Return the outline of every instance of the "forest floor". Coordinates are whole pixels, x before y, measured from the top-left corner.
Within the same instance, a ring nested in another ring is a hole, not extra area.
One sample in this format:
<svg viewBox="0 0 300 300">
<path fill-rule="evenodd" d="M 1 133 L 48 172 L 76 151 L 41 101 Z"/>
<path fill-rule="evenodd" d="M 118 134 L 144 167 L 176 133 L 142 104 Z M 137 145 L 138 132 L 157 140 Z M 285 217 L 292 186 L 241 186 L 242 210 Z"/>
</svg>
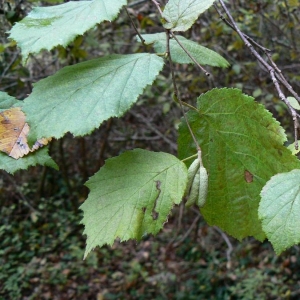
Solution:
<svg viewBox="0 0 300 300">
<path fill-rule="evenodd" d="M 106 299 L 299 299 L 300 291 L 300 270 L 299 247 L 295 246 L 278 257 L 268 242 L 261 243 L 250 238 L 240 242 L 228 236 L 217 228 L 208 226 L 203 219 L 197 209 L 185 210 L 183 205 L 175 208 L 164 228 L 157 236 L 145 236 L 141 242 L 131 241 L 121 243 L 117 241 L 111 246 L 98 247 L 88 255 L 87 259 L 83 260 L 85 245 L 85 238 L 82 234 L 83 226 L 79 224 L 82 217 L 80 211 L 76 215 L 71 209 L 65 209 L 60 199 L 41 199 L 38 207 L 39 213 L 25 207 L 25 201 L 2 207 L 0 234 L 0 299 L 93 299 L 97 300 Z"/>
</svg>

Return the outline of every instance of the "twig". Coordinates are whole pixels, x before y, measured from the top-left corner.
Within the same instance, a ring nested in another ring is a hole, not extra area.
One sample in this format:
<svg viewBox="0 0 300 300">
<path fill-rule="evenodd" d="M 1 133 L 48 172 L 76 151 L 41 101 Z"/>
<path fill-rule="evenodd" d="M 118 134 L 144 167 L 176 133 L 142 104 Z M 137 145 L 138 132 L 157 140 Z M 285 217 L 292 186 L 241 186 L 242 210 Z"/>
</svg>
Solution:
<svg viewBox="0 0 300 300">
<path fill-rule="evenodd" d="M 23 203 L 38 215 L 42 215 L 41 214 L 38 210 L 34 208 L 20 190 L 16 183 L 12 178 L 12 176 L 4 172 L 4 173 L 6 177 L 14 187 L 15 189 L 18 193 Z"/>
<path fill-rule="evenodd" d="M 179 209 L 179 213 L 178 222 L 177 231 L 176 229 L 177 233 L 178 233 L 182 225 L 182 220 L 184 209 L 185 206 L 183 202 L 181 202 Z"/>
<path fill-rule="evenodd" d="M 111 117 L 110 119 L 108 119 L 105 125 L 105 129 L 102 136 L 101 135 L 101 140 L 99 148 L 99 152 L 97 161 L 95 164 L 95 169 L 94 173 L 99 170 L 99 169 L 103 164 L 104 166 L 104 155 L 108 145 L 108 139 L 112 128 L 113 120 Z"/>
<path fill-rule="evenodd" d="M 149 0 L 139 0 L 137 1 L 136 1 L 132 3 L 128 4 L 128 7 L 132 7 L 137 6 L 143 4 L 147 2 L 149 2 Z"/>
<path fill-rule="evenodd" d="M 182 44 L 171 30 L 169 30 L 170 35 L 175 39 L 178 44 L 188 56 L 196 65 L 201 71 L 205 73 L 205 75 L 209 77 L 210 75 L 210 73 L 201 66 L 189 52 Z M 159 11 L 161 15 L 163 14 L 160 8 L 160 7 L 159 3 L 155 0 L 152 0 L 152 1 L 155 5 Z"/>
<path fill-rule="evenodd" d="M 179 246 L 189 235 L 190 233 L 193 229 L 199 220 L 201 216 L 200 213 L 194 220 L 190 227 L 189 228 L 180 240 L 173 244 L 173 248 L 175 248 Z"/>
<path fill-rule="evenodd" d="M 181 110 L 189 131 L 195 144 L 198 154 L 199 159 L 200 157 L 200 162 L 202 162 L 201 155 L 202 152 L 200 147 L 188 121 L 188 120 L 183 108 L 183 102 L 180 97 L 178 88 L 176 83 L 173 63 L 170 50 L 170 35 L 172 35 L 177 42 L 181 47 L 203 72 L 203 69 L 205 73 L 208 77 L 209 73 L 206 70 L 199 65 L 196 61 L 183 46 L 178 40 L 175 36 L 170 30 L 166 30 L 166 55 L 168 59 L 171 72 L 172 81 L 174 90 L 174 100 L 179 103 L 180 107 Z M 163 14 L 160 8 L 159 4 L 156 0 L 152 0 L 152 1 L 157 8 L 161 16 L 163 17 Z"/>
<path fill-rule="evenodd" d="M 61 165 L 60 165 L 62 173 L 63 178 L 65 183 L 70 197 L 71 203 L 72 206 L 75 213 L 77 213 L 78 209 L 78 201 L 75 199 L 73 189 L 70 182 L 68 174 L 68 168 L 66 162 L 63 144 L 63 139 L 60 139 L 58 142 L 59 148 L 59 152 L 61 161 Z"/>
<path fill-rule="evenodd" d="M 194 159 L 198 156 L 198 152 L 197 154 L 195 154 L 184 159 L 182 159 L 182 162 L 184 162 L 190 159 Z"/>
<path fill-rule="evenodd" d="M 169 39 L 170 39 L 169 32 L 170 31 L 166 30 L 167 54 L 168 59 L 171 72 L 172 80 L 173 84 L 174 92 L 175 99 L 177 99 L 179 104 L 186 123 L 188 127 L 190 133 L 193 139 L 198 152 L 202 150 L 201 149 L 191 128 L 186 115 L 184 111 L 183 106 L 181 99 L 179 95 L 179 90 L 178 90 L 175 78 L 173 62 L 172 61 L 170 50 L 170 46 Z"/>
<path fill-rule="evenodd" d="M 131 23 L 134 28 L 134 29 L 141 41 L 144 46 L 145 42 L 145 41 L 139 32 L 134 22 L 133 21 L 133 20 L 130 15 L 127 8 L 125 6 L 125 10 L 129 18 Z"/>
<path fill-rule="evenodd" d="M 278 79 L 288 90 L 296 99 L 299 103 L 300 102 L 300 98 L 298 94 L 294 91 L 293 87 L 291 86 L 283 75 L 282 72 L 277 66 L 273 60 L 270 54 L 268 53 L 266 53 L 267 56 L 270 62 L 273 67 L 277 72 L 275 75 Z"/>
<path fill-rule="evenodd" d="M 197 62 L 194 58 L 189 52 L 181 43 L 172 31 L 170 31 L 171 36 L 175 39 L 178 44 L 184 51 L 189 57 L 197 66 L 200 70 L 204 72 L 206 76 L 210 76 L 210 73 Z"/>
<path fill-rule="evenodd" d="M 6 73 L 12 65 L 16 60 L 18 58 L 19 52 L 20 51 L 18 51 L 14 53 L 13 57 L 10 62 L 6 67 L 2 73 L 0 77 L 0 82 L 1 82 L 3 77 L 4 77 Z"/>
<path fill-rule="evenodd" d="M 227 261 L 230 262 L 231 260 L 231 254 L 233 250 L 232 244 L 231 243 L 227 235 L 221 230 L 216 226 L 213 226 L 214 229 L 220 234 L 227 245 L 228 249 L 227 247 L 226 253 Z"/>
<path fill-rule="evenodd" d="M 152 1 L 157 8 L 161 16 L 163 15 L 163 13 L 160 7 L 160 5 L 156 0 L 152 0 Z"/>
<path fill-rule="evenodd" d="M 299 124 L 297 118 L 299 116 L 296 111 L 291 105 L 283 93 L 279 84 L 279 82 L 287 88 L 292 95 L 300 102 L 300 98 L 298 95 L 289 84 L 282 74 L 282 73 L 276 65 L 269 54 L 270 50 L 261 46 L 257 43 L 252 40 L 254 39 L 249 39 L 245 34 L 241 32 L 227 8 L 223 0 L 218 0 L 230 21 L 224 21 L 225 19 L 215 5 L 215 7 L 220 16 L 223 21 L 238 33 L 244 43 L 249 49 L 250 51 L 256 58 L 266 69 L 270 75 L 274 85 L 279 97 L 287 106 L 292 116 L 294 124 L 294 129 L 295 149 L 298 149 L 298 132 Z M 267 56 L 270 61 L 270 64 L 264 60 L 260 54 L 255 50 L 252 44 L 260 48 Z"/>
<path fill-rule="evenodd" d="M 150 141 L 159 140 L 162 138 L 159 136 L 155 136 L 151 137 L 147 136 L 138 136 L 136 132 L 135 134 L 130 137 L 130 140 L 137 141 Z M 109 141 L 120 142 L 128 141 L 128 137 L 112 137 L 114 138 L 109 138 Z"/>
<path fill-rule="evenodd" d="M 234 30 L 236 30 L 235 29 L 234 25 L 225 18 L 218 8 L 215 2 L 214 5 L 214 6 L 216 10 L 219 15 L 221 20 L 227 25 Z M 271 52 L 271 50 L 262 46 L 255 41 L 250 37 L 247 35 L 243 33 L 244 37 L 247 39 L 256 46 L 262 50 L 266 52 Z"/>
<path fill-rule="evenodd" d="M 135 117 L 139 119 L 145 123 L 149 128 L 159 136 L 166 142 L 168 143 L 173 150 L 177 151 L 177 145 L 172 141 L 168 138 L 155 127 L 142 115 L 134 112 L 132 111 L 128 112 L 133 115 Z"/>
</svg>

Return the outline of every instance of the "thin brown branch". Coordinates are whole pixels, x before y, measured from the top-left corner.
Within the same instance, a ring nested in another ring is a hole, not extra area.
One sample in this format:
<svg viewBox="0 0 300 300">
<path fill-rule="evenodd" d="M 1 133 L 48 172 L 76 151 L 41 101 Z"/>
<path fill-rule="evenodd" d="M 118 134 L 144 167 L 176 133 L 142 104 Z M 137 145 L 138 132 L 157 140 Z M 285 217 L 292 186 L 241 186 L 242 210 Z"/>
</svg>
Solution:
<svg viewBox="0 0 300 300">
<path fill-rule="evenodd" d="M 199 154 L 199 150 L 201 153 L 201 149 L 191 128 L 186 115 L 184 111 L 182 102 L 179 93 L 176 82 L 175 78 L 173 62 L 172 61 L 170 50 L 170 42 L 169 44 L 170 37 L 170 33 L 167 29 L 166 31 L 167 51 L 167 55 L 171 72 L 172 79 L 174 91 L 174 96 L 177 101 L 179 104 L 186 123 L 188 127 L 190 133 L 195 144 L 196 148 Z"/>
<path fill-rule="evenodd" d="M 105 160 L 104 159 L 104 155 L 108 145 L 108 139 L 112 128 L 113 120 L 112 118 L 111 118 L 106 121 L 105 128 L 101 137 L 100 145 L 98 149 L 99 149 L 98 159 L 96 163 L 95 164 L 95 170 L 94 172 L 98 171 L 100 167 L 104 165 Z"/>
<path fill-rule="evenodd" d="M 147 2 L 149 2 L 149 0 L 139 0 L 134 2 L 133 2 L 129 4 L 128 3 L 128 7 L 132 7 L 137 6 L 143 4 Z"/>
<path fill-rule="evenodd" d="M 171 30 L 170 32 L 171 36 L 175 39 L 178 44 L 188 56 L 196 65 L 201 71 L 205 73 L 206 76 L 210 76 L 210 73 L 197 62 L 194 58 L 189 52 L 182 44 Z"/>
<path fill-rule="evenodd" d="M 177 151 L 177 146 L 173 141 L 166 137 L 166 135 L 161 132 L 154 126 L 149 122 L 147 118 L 142 115 L 138 113 L 133 112 L 135 111 L 130 111 L 130 114 L 134 116 L 135 117 L 140 120 L 147 125 L 147 127 L 151 129 L 154 132 L 162 139 L 167 143 L 168 143 L 173 150 Z"/>
<path fill-rule="evenodd" d="M 184 242 L 184 241 L 189 235 L 193 229 L 200 219 L 201 215 L 199 214 L 194 220 L 190 227 L 189 228 L 180 240 L 173 244 L 173 248 L 176 248 L 177 247 Z"/>
<path fill-rule="evenodd" d="M 231 260 L 231 254 L 233 250 L 233 247 L 227 235 L 220 229 L 216 226 L 214 226 L 214 229 L 220 234 L 227 245 L 228 249 L 227 247 L 226 254 L 227 260 L 230 264 Z"/>
<path fill-rule="evenodd" d="M 218 8 L 215 2 L 214 5 L 214 6 L 216 10 L 219 15 L 221 20 L 228 26 L 234 30 L 236 30 L 235 29 L 234 25 L 225 18 Z M 267 52 L 271 52 L 271 50 L 262 46 L 259 44 L 253 39 L 247 35 L 243 33 L 242 33 L 245 38 L 250 42 L 262 50 L 262 51 Z"/>
<path fill-rule="evenodd" d="M 159 12 L 162 17 L 163 13 L 160 7 L 160 5 L 156 0 L 152 0 L 153 4 L 155 5 Z"/>
<path fill-rule="evenodd" d="M 236 31 L 244 43 L 249 49 L 254 56 L 266 69 L 269 73 L 279 97 L 287 106 L 290 113 L 292 117 L 294 124 L 294 128 L 295 148 L 298 149 L 298 132 L 299 124 L 297 118 L 299 116 L 288 100 L 285 96 L 280 87 L 279 82 L 288 89 L 288 90 L 299 102 L 300 100 L 298 95 L 289 84 L 283 75 L 281 71 L 277 66 L 270 56 L 269 49 L 261 46 L 252 39 L 247 38 L 247 37 L 238 27 L 229 11 L 226 6 L 223 0 L 219 0 L 220 3 L 229 20 L 224 21 L 225 19 L 222 15 L 215 4 L 215 7 L 221 18 L 226 24 Z M 270 62 L 270 64 L 254 49 L 253 45 L 256 46 L 264 52 L 267 56 Z"/>
<path fill-rule="evenodd" d="M 132 18 L 129 13 L 127 8 L 125 6 L 125 10 L 127 14 L 127 16 L 128 16 L 133 27 L 136 33 L 140 39 L 143 45 L 145 42 L 145 41 L 139 32 Z"/>
</svg>

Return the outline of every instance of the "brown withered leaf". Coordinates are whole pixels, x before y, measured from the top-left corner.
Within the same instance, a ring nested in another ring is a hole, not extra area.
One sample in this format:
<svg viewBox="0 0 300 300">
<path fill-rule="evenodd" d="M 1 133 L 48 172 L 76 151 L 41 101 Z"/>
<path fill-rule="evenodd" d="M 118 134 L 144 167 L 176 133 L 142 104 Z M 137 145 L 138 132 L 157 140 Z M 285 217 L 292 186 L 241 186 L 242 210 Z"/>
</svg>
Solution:
<svg viewBox="0 0 300 300">
<path fill-rule="evenodd" d="M 0 151 L 4 152 L 13 158 L 17 159 L 26 155 L 31 152 L 33 152 L 39 148 L 43 146 L 48 144 L 51 140 L 51 138 L 47 139 L 46 138 L 40 139 L 35 143 L 31 149 L 29 147 L 27 141 L 27 136 L 30 130 L 29 126 L 25 121 L 25 115 L 19 107 L 16 107 L 0 112 Z"/>
</svg>

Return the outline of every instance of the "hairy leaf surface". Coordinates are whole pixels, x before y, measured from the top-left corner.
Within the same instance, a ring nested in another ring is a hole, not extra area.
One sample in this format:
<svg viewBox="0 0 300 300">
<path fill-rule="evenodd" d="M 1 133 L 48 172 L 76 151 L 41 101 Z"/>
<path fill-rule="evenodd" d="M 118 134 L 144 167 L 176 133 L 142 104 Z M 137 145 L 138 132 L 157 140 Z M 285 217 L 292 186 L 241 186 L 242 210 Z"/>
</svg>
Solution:
<svg viewBox="0 0 300 300">
<path fill-rule="evenodd" d="M 192 26 L 199 16 L 202 13 L 206 10 L 212 5 L 215 0 L 169 0 L 167 4 L 164 9 L 163 14 L 164 19 L 167 21 L 164 25 L 164 27 L 173 31 L 186 31 Z"/>
<path fill-rule="evenodd" d="M 260 191 L 267 181 L 274 175 L 281 172 L 286 172 L 296 168 L 300 168 L 300 163 L 282 143 L 287 139 L 283 130 L 263 106 L 255 102 L 253 98 L 246 95 L 237 89 L 214 89 L 199 97 L 197 103 L 198 112 L 192 111 L 187 114 L 189 121 L 203 152 L 203 162 L 209 175 L 207 202 L 201 211 L 208 224 L 218 226 L 236 238 L 241 239 L 247 236 L 253 236 L 261 241 L 265 238 L 258 215 L 258 209 L 260 198 Z M 179 154 L 180 158 L 188 157 L 196 153 L 195 146 L 184 121 L 179 128 Z"/>
<path fill-rule="evenodd" d="M 23 63 L 25 63 L 30 53 L 39 53 L 42 49 L 49 50 L 59 45 L 65 47 L 78 36 L 90 29 L 97 24 L 106 20 L 111 21 L 117 16 L 122 6 L 126 4 L 127 0 L 94 0 L 92 1 L 72 1 L 59 5 L 48 7 L 41 7 L 34 8 L 32 12 L 25 18 L 21 21 L 14 25 L 10 32 L 10 38 L 16 41 L 22 52 L 23 58 Z"/>
<path fill-rule="evenodd" d="M 200 45 L 195 42 L 188 40 L 182 36 L 176 35 L 177 38 L 184 47 L 192 56 L 199 64 L 220 67 L 229 67 L 229 62 L 220 55 L 214 51 Z M 146 34 L 141 36 L 144 38 L 146 44 L 154 44 L 154 48 L 157 53 L 166 53 L 166 37 L 165 33 L 157 33 L 155 34 Z M 194 63 L 189 57 L 186 53 L 181 47 L 174 39 L 170 39 L 170 47 L 171 57 L 174 62 L 184 64 Z"/>
<path fill-rule="evenodd" d="M 296 169 L 286 173 L 277 174 L 270 179 L 264 187 L 261 193 L 262 198 L 259 207 L 259 216 L 262 221 L 262 225 L 263 229 L 278 255 L 287 248 L 296 244 L 300 243 L 300 170 Z"/>
<path fill-rule="evenodd" d="M 141 54 L 123 55 L 113 55 L 80 63 L 76 65 L 65 67 L 54 75 L 40 81 L 34 85 L 33 93 L 24 101 L 23 110 L 26 116 L 31 129 L 28 138 L 31 143 L 40 138 L 54 137 L 59 138 L 69 131 L 76 136 L 88 134 L 105 120 L 111 117 L 118 117 L 124 114 L 136 100 L 146 86 L 152 83 L 163 67 L 163 59 L 154 54 L 140 53 Z"/>
<path fill-rule="evenodd" d="M 90 193 L 88 198 L 81 207 L 84 213 L 84 217 L 82 221 L 85 227 L 84 234 L 87 234 L 87 244 L 85 253 L 85 257 L 93 248 L 107 244 L 112 244 L 117 237 L 122 241 L 130 239 L 140 239 L 146 234 L 156 234 L 167 220 L 168 215 L 173 206 L 180 203 L 186 186 L 187 178 L 187 170 L 184 164 L 175 157 L 169 154 L 160 152 L 156 153 L 138 149 L 124 153 L 118 157 L 107 160 L 105 166 L 88 181 L 86 185 L 90 188 Z"/>
</svg>

